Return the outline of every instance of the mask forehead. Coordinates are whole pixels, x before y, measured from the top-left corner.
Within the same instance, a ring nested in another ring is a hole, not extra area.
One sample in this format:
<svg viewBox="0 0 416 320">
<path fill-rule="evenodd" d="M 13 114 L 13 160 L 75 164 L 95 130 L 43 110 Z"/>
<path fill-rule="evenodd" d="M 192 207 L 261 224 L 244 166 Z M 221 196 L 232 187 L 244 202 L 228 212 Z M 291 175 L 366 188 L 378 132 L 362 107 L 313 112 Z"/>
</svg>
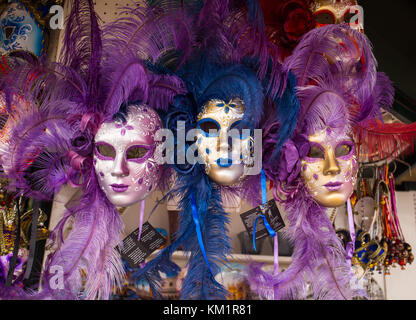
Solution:
<svg viewBox="0 0 416 320">
<path fill-rule="evenodd" d="M 335 148 L 340 142 L 348 140 L 352 140 L 352 137 L 346 132 L 345 128 L 333 128 L 327 127 L 322 130 L 316 132 L 312 134 L 308 137 L 308 140 L 315 143 L 320 144 L 324 147 L 328 148 L 330 147 Z"/>
<path fill-rule="evenodd" d="M 232 99 L 227 103 L 221 100 L 211 100 L 205 104 L 202 110 L 198 116 L 197 121 L 204 119 L 209 118 L 216 120 L 219 124 L 221 128 L 226 128 L 231 126 L 233 122 L 237 120 L 241 120 L 244 116 L 245 108 L 243 101 L 239 99 Z"/>
<path fill-rule="evenodd" d="M 155 134 L 162 126 L 160 118 L 154 110 L 144 106 L 134 106 L 135 110 L 129 114 L 125 122 L 118 119 L 115 121 L 102 124 L 95 137 L 95 142 L 108 142 L 119 145 L 128 144 L 131 142 L 140 143 L 146 145 L 153 145 Z"/>
</svg>

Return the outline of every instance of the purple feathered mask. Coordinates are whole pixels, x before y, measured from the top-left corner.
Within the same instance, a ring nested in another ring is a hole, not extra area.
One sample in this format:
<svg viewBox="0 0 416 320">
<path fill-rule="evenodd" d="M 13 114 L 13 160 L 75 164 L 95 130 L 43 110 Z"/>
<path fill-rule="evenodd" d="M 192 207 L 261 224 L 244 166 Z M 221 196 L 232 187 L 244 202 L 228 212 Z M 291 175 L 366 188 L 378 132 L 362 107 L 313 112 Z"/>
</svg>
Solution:
<svg viewBox="0 0 416 320">
<path fill-rule="evenodd" d="M 11 136 L 8 159 L 13 159 L 10 178 L 15 181 L 21 193 L 29 197 L 49 199 L 66 183 L 82 187 L 83 195 L 78 204 L 68 209 L 52 233 L 51 240 L 55 250 L 47 257 L 40 298 L 108 299 L 112 289 L 121 286 L 125 274 L 117 246 L 121 243 L 123 224 L 115 205 L 143 198 L 157 186 L 161 173 L 152 157 L 155 147 L 149 139 L 162 125 L 156 110 L 166 110 L 176 95 L 187 93 L 184 84 L 174 75 L 151 73 L 135 51 L 108 29 L 101 31 L 92 0 L 74 0 L 68 19 L 60 63 L 51 63 L 42 60 L 22 65 L 9 75 L 10 91 L 15 90 L 27 99 L 38 102 L 39 109 L 23 117 L 14 129 Z M 126 171 L 132 171 L 136 189 L 121 180 L 107 181 L 105 177 L 112 169 L 105 170 L 109 162 L 121 170 L 120 177 L 128 175 Z M 113 139 L 112 130 L 118 134 L 126 157 L 120 157 L 115 147 L 119 142 L 110 143 L 107 138 Z M 63 286 L 56 287 L 53 281 L 57 265 L 62 269 Z M 72 230 L 65 240 L 63 234 L 68 223 L 72 223 Z M 29 161 L 32 170 L 28 172 L 22 171 Z M 143 34 L 142 43 L 150 40 Z M 146 31 L 153 29 L 150 21 Z M 132 191 L 125 197 L 126 188 Z M 119 158 L 128 159 L 118 164 Z M 140 136 L 147 138 L 138 141 Z M 102 165 L 97 167 L 99 160 Z"/>
<path fill-rule="evenodd" d="M 381 113 L 380 108 L 392 105 L 392 88 L 389 82 L 383 81 L 384 76 L 376 73 L 376 62 L 367 38 L 345 25 L 323 27 L 309 32 L 301 41 L 291 57 L 285 62 L 285 67 L 295 74 L 297 82 L 297 94 L 301 107 L 298 118 L 298 123 L 292 138 L 283 145 L 278 163 L 271 162 L 269 156 L 275 140 L 271 134 L 282 124 L 272 122 L 268 123 L 264 141 L 266 175 L 275 182 L 274 193 L 275 199 L 283 204 L 289 225 L 283 233 L 295 247 L 290 268 L 279 274 L 271 275 L 261 270 L 261 265 L 253 263 L 249 269 L 249 280 L 252 287 L 257 293 L 269 299 L 305 299 L 307 292 L 305 283 L 309 281 L 313 299 L 349 299 L 366 294 L 356 286 L 347 258 L 345 249 L 338 238 L 326 213 L 326 207 L 335 207 L 348 200 L 340 196 L 352 194 L 357 165 L 355 146 L 353 139 L 353 127 L 365 119 L 379 117 Z M 379 95 L 381 85 L 385 86 L 383 92 L 389 96 L 385 99 Z M 327 193 L 331 193 L 330 201 L 325 202 L 329 197 L 318 197 Z M 321 183 L 326 183 L 321 189 L 317 188 Z"/>
</svg>

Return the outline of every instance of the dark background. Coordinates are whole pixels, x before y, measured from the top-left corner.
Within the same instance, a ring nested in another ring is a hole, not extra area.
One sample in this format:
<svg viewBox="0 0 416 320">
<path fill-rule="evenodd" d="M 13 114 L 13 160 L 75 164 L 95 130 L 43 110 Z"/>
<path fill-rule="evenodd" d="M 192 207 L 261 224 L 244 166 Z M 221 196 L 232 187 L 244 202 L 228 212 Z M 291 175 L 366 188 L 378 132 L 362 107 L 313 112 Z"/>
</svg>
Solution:
<svg viewBox="0 0 416 320">
<path fill-rule="evenodd" d="M 373 45 L 375 56 L 379 63 L 379 71 L 385 72 L 394 83 L 396 90 L 396 101 L 392 113 L 401 120 L 407 122 L 412 122 L 416 121 L 416 0 L 398 0 L 394 1 L 380 0 L 358 0 L 359 4 L 364 8 L 364 24 L 365 32 Z"/>
</svg>

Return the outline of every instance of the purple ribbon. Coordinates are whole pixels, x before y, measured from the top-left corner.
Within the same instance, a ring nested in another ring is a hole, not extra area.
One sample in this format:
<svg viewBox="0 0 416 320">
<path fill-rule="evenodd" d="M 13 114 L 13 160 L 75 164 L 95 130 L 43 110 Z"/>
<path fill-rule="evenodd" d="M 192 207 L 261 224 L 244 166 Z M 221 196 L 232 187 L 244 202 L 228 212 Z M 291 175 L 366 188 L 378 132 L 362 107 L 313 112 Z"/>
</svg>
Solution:
<svg viewBox="0 0 416 320">
<path fill-rule="evenodd" d="M 91 132 L 95 135 L 99 128 L 103 120 L 103 116 L 101 114 L 97 113 L 87 113 L 82 116 L 80 125 L 81 131 L 85 131 L 88 126 L 90 126 L 91 130 Z"/>
<path fill-rule="evenodd" d="M 353 214 L 350 197 L 347 202 L 348 218 L 349 225 L 349 229 L 351 240 L 351 241 L 347 243 L 346 250 L 346 257 L 349 262 L 350 266 L 351 265 L 351 261 L 355 250 L 355 242 L 356 238 L 355 231 L 355 227 Z"/>
<path fill-rule="evenodd" d="M 139 228 L 138 241 L 140 241 L 141 236 L 142 232 L 143 220 L 145 208 L 145 200 L 142 200 L 141 203 L 140 215 L 139 220 Z"/>
<path fill-rule="evenodd" d="M 278 235 L 277 232 L 274 238 L 274 271 L 273 275 L 276 276 L 278 275 L 279 271 L 279 262 L 278 245 Z"/>
</svg>

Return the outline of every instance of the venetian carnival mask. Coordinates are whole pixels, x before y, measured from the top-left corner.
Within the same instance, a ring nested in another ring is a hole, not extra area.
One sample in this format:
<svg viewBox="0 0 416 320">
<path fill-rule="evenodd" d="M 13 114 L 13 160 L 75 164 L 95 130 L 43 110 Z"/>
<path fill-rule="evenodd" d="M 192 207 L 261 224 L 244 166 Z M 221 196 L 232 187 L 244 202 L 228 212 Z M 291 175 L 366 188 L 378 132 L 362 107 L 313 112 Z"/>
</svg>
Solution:
<svg viewBox="0 0 416 320">
<path fill-rule="evenodd" d="M 102 124 L 95 137 L 94 166 L 95 170 L 100 186 L 111 203 L 118 207 L 127 207 L 144 199 L 154 190 L 158 183 L 161 175 L 160 165 L 155 150 L 160 142 L 155 142 L 155 134 L 162 126 L 162 122 L 158 114 L 152 109 L 143 105 L 133 105 L 129 107 L 129 113 L 124 122 L 120 120 Z"/>
<path fill-rule="evenodd" d="M 245 176 L 250 157 L 250 151 L 253 146 L 253 140 L 250 134 L 250 130 L 245 130 L 237 129 L 244 115 L 245 109 L 244 103 L 239 99 L 233 99 L 227 103 L 220 100 L 211 100 L 206 103 L 202 111 L 197 118 L 197 147 L 200 158 L 204 162 L 207 175 L 215 182 L 222 185 L 232 185 L 239 181 Z"/>
<path fill-rule="evenodd" d="M 22 3 L 18 2 L 11 2 L 4 10 L 0 17 L 0 53 L 5 54 L 11 51 L 18 50 L 26 50 L 38 56 L 39 56 L 45 51 L 45 32 L 40 24 Z"/>
<path fill-rule="evenodd" d="M 316 132 L 309 136 L 310 149 L 307 155 L 301 160 L 301 175 L 307 189 L 315 201 L 322 206 L 327 207 L 338 207 L 346 203 L 348 199 L 352 194 L 354 189 L 358 168 L 355 152 L 354 142 L 350 136 L 345 133 L 343 129 L 333 129 L 328 127 L 323 130 Z"/>
<path fill-rule="evenodd" d="M 355 29 L 358 31 L 363 32 L 364 30 L 363 15 L 362 8 L 358 6 L 357 1 L 355 0 L 316 0 L 312 6 L 312 10 L 314 14 L 318 27 L 320 27 L 331 24 L 338 24 L 345 23 L 349 24 L 351 28 Z"/>
</svg>

